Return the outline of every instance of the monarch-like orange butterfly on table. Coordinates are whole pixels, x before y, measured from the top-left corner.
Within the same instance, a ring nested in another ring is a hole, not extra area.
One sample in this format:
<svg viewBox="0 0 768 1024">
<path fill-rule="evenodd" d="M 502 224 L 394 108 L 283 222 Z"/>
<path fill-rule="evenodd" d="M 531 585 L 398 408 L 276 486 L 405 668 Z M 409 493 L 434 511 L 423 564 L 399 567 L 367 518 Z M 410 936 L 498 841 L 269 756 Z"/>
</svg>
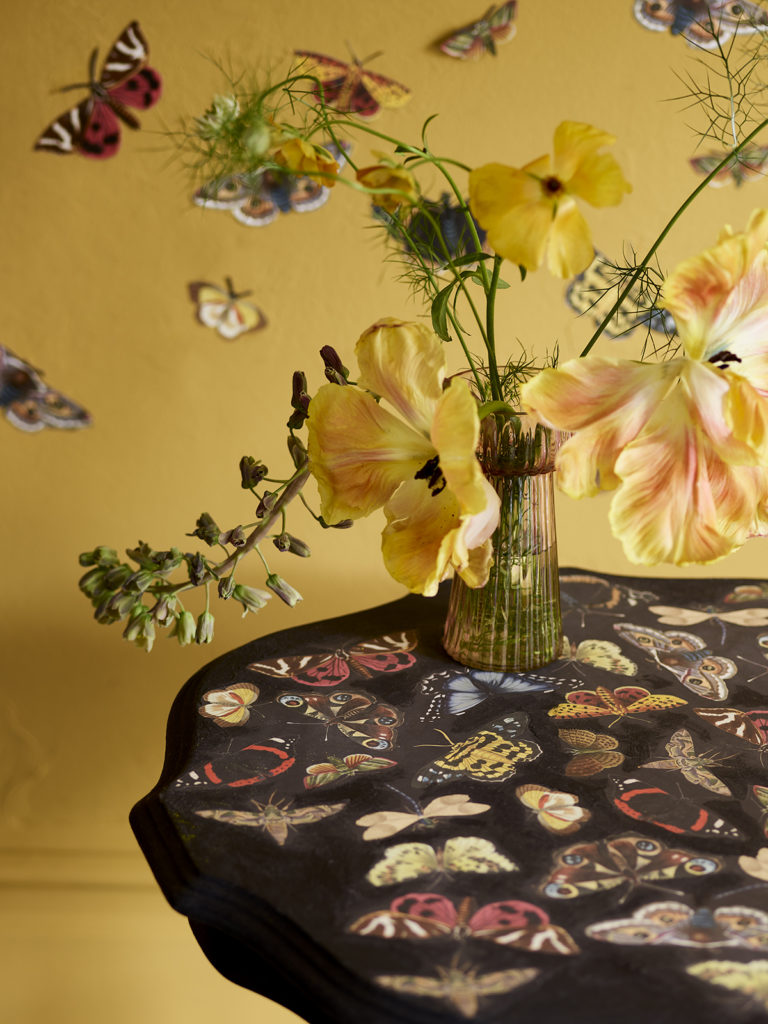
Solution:
<svg viewBox="0 0 768 1024">
<path fill-rule="evenodd" d="M 148 45 L 137 21 L 133 21 L 122 32 L 109 51 L 98 79 L 95 72 L 98 52 L 95 48 L 90 57 L 88 82 L 67 86 L 60 91 L 85 88 L 90 90 L 89 96 L 54 120 L 39 137 L 33 148 L 66 155 L 75 152 L 90 158 L 105 159 L 116 154 L 120 146 L 121 134 L 120 121 L 132 129 L 139 128 L 139 122 L 128 108 L 143 110 L 155 104 L 161 96 L 162 82 L 158 72 L 147 65 Z"/>
</svg>

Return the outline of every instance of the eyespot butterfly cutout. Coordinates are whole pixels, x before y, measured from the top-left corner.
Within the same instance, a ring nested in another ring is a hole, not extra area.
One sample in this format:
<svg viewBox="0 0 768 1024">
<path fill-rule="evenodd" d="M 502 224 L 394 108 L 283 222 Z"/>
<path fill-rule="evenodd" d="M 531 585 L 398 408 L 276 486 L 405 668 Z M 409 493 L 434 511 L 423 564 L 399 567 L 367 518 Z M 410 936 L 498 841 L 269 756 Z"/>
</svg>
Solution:
<svg viewBox="0 0 768 1024">
<path fill-rule="evenodd" d="M 202 696 L 203 703 L 198 709 L 199 714 L 204 717 L 212 719 L 215 725 L 226 728 L 243 724 L 249 720 L 250 716 L 249 706 L 257 700 L 259 693 L 259 688 L 252 684 L 246 682 L 236 684 L 223 689 L 209 691 Z"/>
<path fill-rule="evenodd" d="M 264 783 L 287 771 L 294 765 L 293 742 L 273 736 L 260 743 L 250 744 L 236 750 L 221 754 L 199 768 L 189 770 L 175 780 L 175 788 L 207 787 L 238 788 Z"/>
<path fill-rule="evenodd" d="M 709 960 L 686 966 L 686 972 L 697 979 L 725 988 L 730 992 L 738 992 L 753 998 L 756 1005 L 768 1008 L 768 960 L 751 960 L 747 962 L 722 960 Z"/>
<path fill-rule="evenodd" d="M 594 259 L 584 271 L 575 277 L 566 290 L 565 297 L 567 304 L 578 314 L 586 317 L 597 325 L 601 323 L 616 300 L 620 288 L 626 283 L 623 277 L 612 267 L 603 253 L 596 251 Z M 634 286 L 603 332 L 610 338 L 624 337 L 638 328 L 664 334 L 670 339 L 676 332 L 674 321 L 669 313 L 655 305 L 656 295 L 650 297 L 638 287 Z"/>
<path fill-rule="evenodd" d="M 161 96 L 162 82 L 158 72 L 147 65 L 148 45 L 137 22 L 133 21 L 125 28 L 108 53 L 98 80 L 94 77 L 98 50 L 91 53 L 88 83 L 65 87 L 65 91 L 76 88 L 90 89 L 89 97 L 54 120 L 37 139 L 34 149 L 67 155 L 76 152 L 86 157 L 104 159 L 116 155 L 121 143 L 121 122 L 132 129 L 139 129 L 139 121 L 127 108 L 144 110 L 154 105 Z"/>
<path fill-rule="evenodd" d="M 464 60 L 476 60 L 486 53 L 496 56 L 496 47 L 512 39 L 515 34 L 516 27 L 514 22 L 517 4 L 516 0 L 510 0 L 498 7 L 492 5 L 481 18 L 455 31 L 439 43 L 439 49 L 448 56 Z"/>
<path fill-rule="evenodd" d="M 631 917 L 604 921 L 587 927 L 584 932 L 589 938 L 625 945 L 672 945 L 702 948 L 726 946 L 748 949 L 764 949 L 768 943 L 768 914 L 754 908 L 742 906 L 724 906 L 711 910 L 705 907 L 695 909 L 682 902 L 665 901 L 648 904 L 636 910 Z"/>
<path fill-rule="evenodd" d="M 446 968 L 436 965 L 437 976 L 401 975 L 378 975 L 374 980 L 381 986 L 403 994 L 427 997 L 447 1001 L 466 1019 L 473 1018 L 478 1013 L 479 1001 L 493 995 L 506 994 L 531 981 L 540 973 L 536 968 L 512 968 L 481 974 L 475 969 L 453 966 Z"/>
<path fill-rule="evenodd" d="M 354 753 L 341 758 L 331 757 L 325 762 L 308 765 L 305 770 L 304 787 L 308 789 L 315 788 L 331 784 L 338 781 L 345 780 L 355 775 L 378 771 L 397 766 L 397 762 L 393 760 L 362 753 Z"/>
<path fill-rule="evenodd" d="M 256 810 L 250 811 L 227 809 L 198 810 L 194 813 L 201 817 L 209 818 L 231 825 L 263 829 L 281 846 L 285 844 L 290 830 L 300 825 L 314 823 L 336 814 L 346 806 L 346 801 L 332 804 L 323 804 L 294 808 L 288 803 L 278 801 L 265 804 L 255 801 L 251 801 Z"/>
<path fill-rule="evenodd" d="M 367 814 L 356 820 L 355 824 L 365 829 L 362 835 L 363 840 L 370 841 L 389 837 L 413 826 L 424 828 L 434 827 L 441 818 L 470 816 L 479 814 L 491 809 L 489 804 L 473 802 L 467 794 L 448 794 L 435 798 L 426 804 L 423 808 L 414 801 L 407 801 L 415 806 L 415 812 L 389 811 L 379 811 Z"/>
<path fill-rule="evenodd" d="M 755 709 L 748 711 L 726 707 L 717 709 L 711 708 L 693 708 L 694 713 L 702 720 L 739 740 L 759 749 L 761 764 L 763 764 L 768 754 L 768 709 Z"/>
<path fill-rule="evenodd" d="M 575 778 L 585 778 L 624 763 L 625 754 L 618 750 L 619 741 L 614 737 L 584 729 L 569 729 L 567 730 L 558 730 L 558 736 L 561 741 L 574 755 L 566 766 L 565 775 Z"/>
<path fill-rule="evenodd" d="M 638 766 L 642 768 L 669 770 L 679 770 L 689 782 L 703 787 L 721 796 L 728 797 L 732 796 L 731 790 L 710 771 L 709 767 L 721 763 L 718 759 L 696 753 L 690 732 L 684 728 L 679 728 L 670 738 L 666 745 L 666 750 L 669 755 L 666 759 L 652 761 Z"/>
<path fill-rule="evenodd" d="M 383 858 L 374 865 L 365 877 L 376 887 L 394 884 L 416 878 L 438 874 L 456 874 L 460 873 L 493 874 L 517 870 L 517 865 L 501 853 L 491 840 L 479 837 L 458 836 L 450 838 L 437 850 L 428 844 L 417 842 L 397 844 L 388 848 Z"/>
<path fill-rule="evenodd" d="M 759 5 L 748 0 L 668 0 L 634 0 L 634 15 L 638 22 L 646 28 L 656 31 L 669 31 L 673 35 L 681 35 L 689 45 L 712 51 L 736 34 L 747 34 L 766 30 L 768 26 L 768 15 Z"/>
<path fill-rule="evenodd" d="M 377 703 L 377 699 L 361 691 L 351 692 L 338 690 L 328 695 L 288 693 L 279 694 L 276 699 L 282 707 L 303 714 L 308 722 L 325 728 L 327 738 L 330 732 L 335 731 L 368 749 L 381 751 L 390 749 L 395 745 L 396 727 L 404 721 L 399 711 L 388 704 Z"/>
<path fill-rule="evenodd" d="M 422 720 L 435 720 L 445 714 L 462 715 L 488 700 L 496 698 L 550 691 L 554 689 L 554 682 L 545 677 L 540 677 L 533 673 L 528 675 L 467 669 L 466 673 L 438 672 L 422 681 L 421 690 L 432 698 Z"/>
<path fill-rule="evenodd" d="M 549 716 L 559 718 L 580 719 L 610 716 L 617 720 L 628 715 L 667 710 L 687 704 L 686 700 L 671 695 L 652 693 L 645 688 L 634 686 L 624 686 L 611 690 L 606 687 L 598 687 L 594 690 L 576 690 L 567 694 L 565 702 L 557 705 L 548 711 Z"/>
<path fill-rule="evenodd" d="M 526 735 L 528 715 L 520 713 L 507 716 L 481 728 L 466 739 L 450 743 L 449 751 L 420 770 L 411 785 L 418 788 L 436 782 L 445 782 L 465 778 L 486 782 L 503 782 L 514 776 L 520 766 L 538 758 L 542 752 L 540 746 Z"/>
<path fill-rule="evenodd" d="M 649 782 L 644 777 L 612 778 L 613 804 L 621 812 L 636 821 L 644 821 L 676 834 L 703 835 L 732 839 L 744 839 L 744 834 L 715 812 L 701 805 L 686 795 L 678 788 L 674 791 Z"/>
<path fill-rule="evenodd" d="M 87 427 L 91 424 L 91 418 L 86 410 L 45 383 L 41 373 L 5 347 L 0 346 L 0 407 L 11 424 L 24 432 L 35 432 L 48 428 L 69 430 Z"/>
<path fill-rule="evenodd" d="M 513 899 L 491 903 L 475 910 L 472 899 L 464 900 L 458 907 L 446 896 L 430 892 L 405 894 L 392 901 L 389 908 L 364 915 L 347 929 L 354 934 L 373 937 L 417 940 L 438 938 L 455 939 L 469 938 L 490 941 L 506 947 L 542 953 L 572 955 L 579 952 L 579 948 L 566 930 L 554 924 L 542 909 L 528 902 Z"/>
<path fill-rule="evenodd" d="M 533 811 L 539 824 L 549 831 L 558 834 L 570 834 L 580 829 L 582 824 L 591 819 L 591 811 L 578 806 L 578 797 L 568 793 L 550 789 L 544 786 L 533 784 L 516 787 L 515 795 L 525 807 Z"/>
<path fill-rule="evenodd" d="M 733 183 L 739 189 L 744 183 L 764 179 L 768 173 L 768 147 L 752 144 L 747 145 L 726 164 L 709 183 L 710 188 L 719 188 Z M 727 150 L 692 157 L 689 162 L 694 170 L 703 177 L 708 176 L 723 160 L 727 155 Z"/>
<path fill-rule="evenodd" d="M 415 664 L 416 658 L 410 652 L 417 646 L 418 634 L 412 631 L 405 631 L 362 642 L 352 647 L 323 654 L 291 655 L 248 664 L 247 669 L 277 678 L 286 678 L 312 686 L 325 687 L 335 686 L 345 681 L 354 673 L 370 678 L 378 674 L 399 672 Z"/>
<path fill-rule="evenodd" d="M 193 282 L 188 285 L 189 298 L 196 304 L 196 316 L 200 323 L 215 330 L 224 339 L 233 340 L 242 334 L 261 330 L 268 324 L 267 318 L 261 310 L 252 303 L 244 301 L 251 291 L 236 292 L 231 279 L 226 277 L 226 290 L 206 282 Z"/>
<path fill-rule="evenodd" d="M 618 623 L 613 626 L 621 637 L 636 646 L 647 651 L 658 665 L 671 673 L 684 686 L 699 696 L 709 700 L 725 700 L 729 694 L 726 680 L 731 678 L 737 673 L 737 666 L 731 659 L 713 655 L 701 638 L 682 631 L 662 631 L 632 624 Z"/>
<path fill-rule="evenodd" d="M 558 660 L 564 660 L 568 663 L 589 665 L 616 674 L 627 676 L 636 676 L 638 670 L 637 665 L 624 655 L 618 645 L 610 641 L 595 639 L 587 639 L 578 643 L 570 642 L 567 636 L 563 636 L 560 650 L 558 654 Z"/>
<path fill-rule="evenodd" d="M 626 833 L 613 838 L 592 842 L 579 843 L 557 851 L 553 858 L 554 868 L 539 886 L 545 896 L 556 899 L 569 899 L 624 887 L 622 901 L 640 886 L 657 887 L 658 882 L 701 877 L 721 871 L 723 861 L 710 855 L 702 855 L 682 849 L 670 848 L 658 840 L 632 833 Z"/>
<path fill-rule="evenodd" d="M 363 65 L 380 54 L 375 54 L 363 61 L 355 59 L 349 64 L 324 55 L 308 51 L 296 50 L 295 55 L 303 61 L 294 71 L 314 75 L 322 84 L 322 94 L 327 105 L 341 112 L 354 114 L 365 119 L 374 118 L 380 111 L 381 107 L 398 108 L 407 103 L 411 96 L 410 90 L 394 80 L 367 70 Z M 314 86 L 314 96 L 319 99 L 321 91 L 320 86 Z"/>
<path fill-rule="evenodd" d="M 309 176 L 299 176 L 276 170 L 259 170 L 248 173 L 239 173 L 203 184 L 193 195 L 193 202 L 197 205 L 209 209 L 230 211 L 238 222 L 249 227 L 262 227 L 275 221 L 280 213 L 302 213 L 311 212 L 323 206 L 330 199 L 331 190 L 319 181 Z M 344 143 L 344 149 L 340 150 L 329 142 L 325 147 L 334 157 L 340 169 L 346 162 L 345 153 L 350 147 L 348 143 Z"/>
</svg>

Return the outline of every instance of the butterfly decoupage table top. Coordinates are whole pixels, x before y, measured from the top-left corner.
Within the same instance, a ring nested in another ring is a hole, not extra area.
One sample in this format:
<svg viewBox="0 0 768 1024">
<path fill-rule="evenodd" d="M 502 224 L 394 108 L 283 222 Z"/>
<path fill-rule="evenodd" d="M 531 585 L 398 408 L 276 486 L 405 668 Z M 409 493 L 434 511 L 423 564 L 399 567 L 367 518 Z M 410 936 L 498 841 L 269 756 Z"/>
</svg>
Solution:
<svg viewBox="0 0 768 1024">
<path fill-rule="evenodd" d="M 754 580 L 640 579 L 565 568 L 560 573 L 564 637 L 558 660 L 525 675 L 464 669 L 444 653 L 440 642 L 449 584 L 433 600 L 410 596 L 378 608 L 276 633 L 219 657 L 185 684 L 171 709 L 165 765 L 158 785 L 131 812 L 132 827 L 171 906 L 187 916 L 205 954 L 223 975 L 286 1006 L 313 1024 L 454 1024 L 463 1021 L 570 1024 L 672 1022 L 768 1024 L 768 584 Z"/>
</svg>

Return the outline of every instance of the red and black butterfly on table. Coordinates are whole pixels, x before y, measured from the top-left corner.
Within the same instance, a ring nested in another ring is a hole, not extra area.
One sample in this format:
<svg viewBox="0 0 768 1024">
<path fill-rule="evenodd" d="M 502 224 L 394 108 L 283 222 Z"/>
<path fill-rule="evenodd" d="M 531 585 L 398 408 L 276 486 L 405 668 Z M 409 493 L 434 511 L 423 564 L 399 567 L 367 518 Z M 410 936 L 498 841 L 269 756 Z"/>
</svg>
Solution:
<svg viewBox="0 0 768 1024">
<path fill-rule="evenodd" d="M 120 122 L 135 130 L 140 124 L 128 108 L 143 110 L 155 104 L 161 96 L 162 82 L 158 72 L 147 65 L 148 44 L 135 20 L 125 28 L 109 51 L 98 79 L 95 74 L 98 50 L 94 50 L 90 56 L 88 82 L 65 87 L 61 91 L 83 88 L 91 90 L 89 96 L 53 121 L 38 138 L 34 148 L 65 155 L 75 152 L 87 157 L 102 159 L 115 155 L 119 149 L 121 134 Z"/>
</svg>

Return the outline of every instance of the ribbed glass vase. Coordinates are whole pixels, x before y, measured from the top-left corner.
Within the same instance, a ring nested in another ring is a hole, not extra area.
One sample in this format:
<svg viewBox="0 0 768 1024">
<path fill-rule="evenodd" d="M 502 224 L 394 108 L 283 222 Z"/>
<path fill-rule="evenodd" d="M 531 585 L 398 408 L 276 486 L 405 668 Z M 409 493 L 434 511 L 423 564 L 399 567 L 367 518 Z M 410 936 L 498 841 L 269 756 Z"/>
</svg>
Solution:
<svg viewBox="0 0 768 1024">
<path fill-rule="evenodd" d="M 484 472 L 501 498 L 500 523 L 492 539 L 494 559 L 486 586 L 472 590 L 457 575 L 453 579 L 443 641 L 447 653 L 468 667 L 502 671 L 522 671 L 538 667 L 556 659 L 561 641 L 561 621 L 553 479 L 555 455 L 568 435 L 536 424 L 525 413 L 507 417 L 495 413 L 482 420 L 478 456 Z"/>
</svg>

